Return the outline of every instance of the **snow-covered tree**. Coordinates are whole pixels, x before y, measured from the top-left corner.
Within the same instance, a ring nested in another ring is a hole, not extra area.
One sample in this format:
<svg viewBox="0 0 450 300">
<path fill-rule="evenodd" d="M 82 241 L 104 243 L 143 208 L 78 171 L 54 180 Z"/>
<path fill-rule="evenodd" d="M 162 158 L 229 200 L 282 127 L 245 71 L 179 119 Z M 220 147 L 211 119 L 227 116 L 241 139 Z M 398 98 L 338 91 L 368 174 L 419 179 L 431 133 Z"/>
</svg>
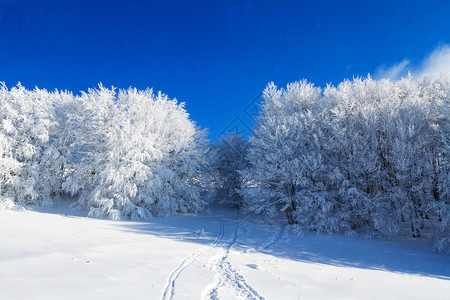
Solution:
<svg viewBox="0 0 450 300">
<path fill-rule="evenodd" d="M 51 198 L 55 193 L 59 181 L 59 177 L 54 168 L 61 155 L 52 143 L 52 135 L 58 125 L 55 119 L 55 111 L 61 99 L 71 96 L 65 92 L 49 92 L 37 88 L 33 91 L 29 91 L 19 84 L 10 90 L 3 83 L 0 90 L 0 194 L 2 206 L 38 204 L 47 205 L 51 204 Z"/>
<path fill-rule="evenodd" d="M 99 89 L 92 89 L 78 97 L 80 111 L 78 116 L 69 115 L 67 125 L 74 134 L 72 143 L 73 159 L 72 172 L 64 183 L 64 188 L 73 193 L 81 192 L 77 205 L 81 209 L 88 210 L 90 216 L 99 217 L 144 219 L 154 215 L 162 216 L 197 211 L 203 207 L 204 203 L 199 196 L 203 156 L 206 149 L 203 134 L 189 118 L 182 105 L 160 93 L 155 95 L 152 90 L 139 91 L 135 89 L 121 90 L 117 93 L 114 88 L 109 90 L 101 85 Z"/>
<path fill-rule="evenodd" d="M 334 148 L 334 159 L 330 160 L 344 181 L 341 182 L 337 199 L 345 204 L 345 211 L 350 212 L 349 225 L 353 228 L 365 232 L 386 235 L 394 234 L 398 232 L 401 221 L 406 219 L 410 221 L 414 237 L 419 235 L 419 229 L 423 223 L 423 208 L 429 197 L 429 179 L 431 175 L 429 166 L 429 140 L 432 136 L 429 109 L 429 101 L 420 96 L 420 88 L 411 78 L 395 82 L 387 80 L 376 81 L 370 78 L 345 81 L 337 87 L 328 87 L 324 94 L 336 104 L 332 111 L 332 140 L 336 141 Z"/>
<path fill-rule="evenodd" d="M 450 76 L 444 74 L 436 80 L 432 81 L 426 78 L 420 83 L 422 96 L 429 99 L 431 108 L 433 137 L 430 141 L 432 177 L 432 193 L 434 200 L 428 203 L 427 209 L 431 212 L 437 214 L 440 223 L 435 230 L 435 243 L 433 247 L 434 251 L 444 253 L 449 250 L 450 238 L 450 192 L 449 188 L 450 184 L 450 166 L 449 159 L 450 137 Z"/>
<path fill-rule="evenodd" d="M 241 191 L 244 197 L 247 210 L 258 213 L 263 212 L 271 214 L 284 209 L 296 210 L 299 200 L 297 192 L 299 186 L 305 184 L 305 177 L 301 176 L 306 172 L 308 167 L 305 163 L 304 156 L 309 157 L 313 160 L 320 160 L 320 157 L 314 157 L 318 152 L 311 153 L 311 149 L 318 145 L 320 137 L 313 131 L 320 127 L 314 125 L 318 120 L 315 115 L 320 109 L 321 90 L 305 81 L 289 84 L 286 89 L 279 90 L 273 83 L 269 84 L 264 93 L 265 101 L 262 106 L 262 111 L 257 123 L 254 135 L 250 140 L 250 147 L 248 158 L 251 166 L 246 175 L 248 182 L 247 186 Z"/>
<path fill-rule="evenodd" d="M 321 90 L 304 81 L 288 85 L 286 89 L 278 89 L 270 83 L 264 94 L 265 100 L 255 131 L 255 136 L 250 139 L 249 161 L 251 166 L 246 174 L 248 184 L 242 191 L 247 209 L 251 211 L 272 213 L 289 208 L 293 210 L 295 220 L 302 228 L 322 232 L 362 232 L 372 235 L 396 235 L 406 220 L 410 225 L 412 236 L 419 237 L 427 211 L 437 211 L 444 220 L 440 223 L 448 227 L 448 124 L 448 81 L 443 79 L 434 82 L 418 81 L 408 78 L 398 81 L 382 80 L 376 81 L 369 77 L 365 79 L 346 80 L 337 86 L 327 86 L 322 95 Z"/>
<path fill-rule="evenodd" d="M 239 192 L 242 188 L 244 184 L 244 178 L 241 173 L 248 167 L 248 163 L 246 159 L 248 144 L 247 140 L 235 133 L 231 133 L 221 138 L 216 146 L 212 164 L 217 174 L 215 182 L 216 196 L 219 202 L 226 204 L 239 209 L 242 205 L 242 196 Z"/>
</svg>

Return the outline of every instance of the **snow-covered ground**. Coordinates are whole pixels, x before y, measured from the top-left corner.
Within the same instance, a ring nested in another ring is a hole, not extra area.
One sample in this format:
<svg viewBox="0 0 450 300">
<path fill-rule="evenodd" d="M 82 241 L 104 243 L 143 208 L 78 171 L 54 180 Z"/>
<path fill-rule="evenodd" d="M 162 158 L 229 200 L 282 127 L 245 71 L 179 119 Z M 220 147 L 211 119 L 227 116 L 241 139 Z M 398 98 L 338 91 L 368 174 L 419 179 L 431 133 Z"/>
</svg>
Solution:
<svg viewBox="0 0 450 300">
<path fill-rule="evenodd" d="M 431 253 L 427 245 L 405 242 L 367 240 L 357 237 L 306 235 L 298 237 L 282 222 L 264 226 L 254 217 L 243 220 L 234 211 L 218 210 L 198 216 L 183 216 L 164 219 L 156 218 L 150 222 L 111 221 L 87 218 L 76 215 L 63 203 L 56 207 L 34 211 L 6 210 L 0 211 L 0 299 L 252 299 L 450 299 L 450 256 Z"/>
</svg>

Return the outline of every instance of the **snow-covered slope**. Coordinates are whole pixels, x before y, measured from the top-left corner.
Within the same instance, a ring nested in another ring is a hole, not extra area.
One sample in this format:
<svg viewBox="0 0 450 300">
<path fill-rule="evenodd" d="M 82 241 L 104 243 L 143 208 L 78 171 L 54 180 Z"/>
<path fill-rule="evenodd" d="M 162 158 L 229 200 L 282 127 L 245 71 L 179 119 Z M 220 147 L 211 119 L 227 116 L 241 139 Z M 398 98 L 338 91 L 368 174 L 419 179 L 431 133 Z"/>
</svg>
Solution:
<svg viewBox="0 0 450 300">
<path fill-rule="evenodd" d="M 450 256 L 431 253 L 429 248 L 411 243 L 366 240 L 356 237 L 306 235 L 298 238 L 284 223 L 264 225 L 256 220 L 242 220 L 233 212 L 222 210 L 198 216 L 183 216 L 165 219 L 156 218 L 150 222 L 120 222 L 79 217 L 62 206 L 38 211 L 0 211 L 0 299 L 231 299 L 448 299 L 450 292 Z"/>
</svg>

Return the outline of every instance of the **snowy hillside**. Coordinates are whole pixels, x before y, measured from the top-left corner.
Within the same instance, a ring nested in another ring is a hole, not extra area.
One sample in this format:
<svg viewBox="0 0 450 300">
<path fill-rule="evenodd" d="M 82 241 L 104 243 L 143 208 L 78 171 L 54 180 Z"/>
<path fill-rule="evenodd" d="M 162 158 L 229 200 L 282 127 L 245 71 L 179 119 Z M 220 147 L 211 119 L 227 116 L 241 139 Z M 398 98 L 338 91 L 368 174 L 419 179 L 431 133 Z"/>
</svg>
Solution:
<svg viewBox="0 0 450 300">
<path fill-rule="evenodd" d="M 450 256 L 430 253 L 428 245 L 400 242 L 394 242 L 312 234 L 298 238 L 282 220 L 266 224 L 255 216 L 242 221 L 235 212 L 217 209 L 209 214 L 176 217 L 167 219 L 157 218 L 147 222 L 113 221 L 87 218 L 75 215 L 65 204 L 36 211 L 0 210 L 0 299 L 261 299 L 447 299 L 450 292 Z"/>
</svg>

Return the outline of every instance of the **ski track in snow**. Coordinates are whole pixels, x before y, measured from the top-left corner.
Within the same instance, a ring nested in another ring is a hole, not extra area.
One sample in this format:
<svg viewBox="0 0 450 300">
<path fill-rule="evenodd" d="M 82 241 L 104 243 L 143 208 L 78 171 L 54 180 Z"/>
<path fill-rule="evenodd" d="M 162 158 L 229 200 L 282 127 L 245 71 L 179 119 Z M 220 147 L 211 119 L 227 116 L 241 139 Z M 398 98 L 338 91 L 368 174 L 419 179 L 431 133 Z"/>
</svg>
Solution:
<svg viewBox="0 0 450 300">
<path fill-rule="evenodd" d="M 220 250 L 217 255 L 212 258 L 209 263 L 214 266 L 215 277 L 214 282 L 206 286 L 202 293 L 202 299 L 206 300 L 209 299 L 218 299 L 218 291 L 221 286 L 227 285 L 233 289 L 238 299 L 265 299 L 256 292 L 246 281 L 244 277 L 238 273 L 235 269 L 233 269 L 229 260 L 229 255 L 231 247 L 235 244 L 239 236 L 239 232 L 241 229 L 240 223 L 236 221 L 235 229 L 230 241 L 225 248 Z M 244 233 L 245 229 L 243 229 Z"/>
<path fill-rule="evenodd" d="M 175 283 L 181 272 L 187 267 L 195 261 L 195 259 L 207 249 L 211 246 L 204 246 L 194 251 L 184 259 L 181 262 L 171 273 L 167 279 L 167 283 L 164 289 L 163 294 L 161 298 L 163 300 L 168 300 L 173 299 L 174 293 Z M 224 225 L 223 221 L 220 217 L 216 219 L 219 221 L 219 232 L 217 237 L 215 241 L 210 245 L 215 247 L 220 243 L 223 237 L 224 233 Z"/>
<path fill-rule="evenodd" d="M 268 241 L 258 248 L 260 250 L 268 250 L 276 243 L 281 240 L 286 233 L 287 229 L 287 226 L 280 226 L 278 232 L 271 236 Z"/>
</svg>

